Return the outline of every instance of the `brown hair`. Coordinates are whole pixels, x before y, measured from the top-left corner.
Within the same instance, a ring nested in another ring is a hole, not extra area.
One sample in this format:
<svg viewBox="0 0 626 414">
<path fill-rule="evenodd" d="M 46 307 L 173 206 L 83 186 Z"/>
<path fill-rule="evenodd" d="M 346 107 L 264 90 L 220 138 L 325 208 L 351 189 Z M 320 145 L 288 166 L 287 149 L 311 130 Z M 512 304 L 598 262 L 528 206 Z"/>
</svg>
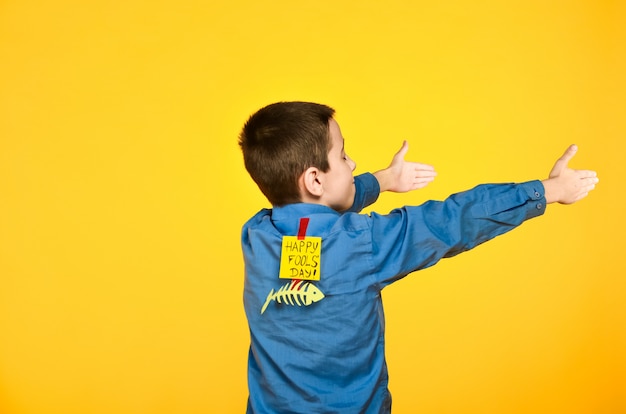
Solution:
<svg viewBox="0 0 626 414">
<path fill-rule="evenodd" d="M 329 122 L 335 111 L 326 105 L 304 102 L 279 102 L 264 107 L 251 116 L 245 124 L 239 137 L 239 144 L 243 153 L 245 167 L 262 192 L 273 205 L 278 206 L 301 201 L 297 178 L 309 167 L 315 167 L 324 172 L 329 170 L 328 155 L 331 144 L 329 132 Z"/>
</svg>

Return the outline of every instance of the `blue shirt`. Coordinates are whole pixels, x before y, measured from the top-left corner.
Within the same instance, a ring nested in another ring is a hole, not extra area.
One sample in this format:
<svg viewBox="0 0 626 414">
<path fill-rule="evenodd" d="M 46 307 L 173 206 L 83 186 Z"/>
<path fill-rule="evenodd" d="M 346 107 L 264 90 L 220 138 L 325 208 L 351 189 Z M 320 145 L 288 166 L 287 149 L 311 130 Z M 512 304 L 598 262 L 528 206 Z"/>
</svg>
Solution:
<svg viewBox="0 0 626 414">
<path fill-rule="evenodd" d="M 364 215 L 353 212 L 339 213 L 323 205 L 300 203 L 260 211 L 243 226 L 242 243 L 245 265 L 244 303 L 251 337 L 248 365 L 248 413 L 390 413 L 391 406 L 384 346 L 384 316 L 380 293 L 384 287 L 414 271 L 431 266 L 442 258 L 453 256 L 510 230 L 545 211 L 544 187 L 539 180 L 521 184 L 487 184 L 451 196 L 444 201 L 429 201 L 420 206 L 398 208 L 385 215 L 374 213 Z M 296 282 L 278 278 L 282 237 L 298 235 L 300 218 L 310 218 L 306 235 L 322 237 L 320 280 Z M 370 173 L 356 177 L 357 194 L 352 210 L 357 211 L 377 199 L 379 191 L 378 183 Z"/>
</svg>

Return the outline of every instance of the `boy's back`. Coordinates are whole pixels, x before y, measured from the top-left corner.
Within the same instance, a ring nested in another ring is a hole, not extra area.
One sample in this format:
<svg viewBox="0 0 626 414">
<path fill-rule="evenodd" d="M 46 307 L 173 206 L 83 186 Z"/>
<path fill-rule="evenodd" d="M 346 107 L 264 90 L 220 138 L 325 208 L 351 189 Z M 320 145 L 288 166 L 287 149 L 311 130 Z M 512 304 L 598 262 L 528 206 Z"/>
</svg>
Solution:
<svg viewBox="0 0 626 414">
<path fill-rule="evenodd" d="M 275 207 L 261 211 L 244 225 L 242 235 L 245 270 L 244 304 L 251 335 L 251 343 L 248 363 L 249 413 L 389 413 L 391 408 L 384 351 L 384 317 L 380 291 L 387 285 L 416 270 L 433 265 L 442 258 L 455 255 L 512 229 L 526 220 L 543 214 L 547 202 L 571 203 L 585 196 L 597 182 L 594 172 L 570 170 L 566 164 L 576 151 L 572 146 L 555 165 L 548 180 L 516 184 L 483 185 L 452 196 L 442 202 L 430 201 L 418 207 L 404 207 L 385 215 L 360 215 L 355 212 L 375 201 L 380 191 L 407 191 L 424 185 L 435 177 L 429 168 L 418 171 L 417 164 L 405 162 L 403 148 L 385 170 L 352 178 L 355 163 L 343 152 L 343 139 L 336 125 L 329 129 L 331 110 L 317 111 L 316 104 L 281 103 L 259 111 L 247 124 L 240 140 L 249 172 Z M 298 154 L 290 145 L 302 149 L 301 135 L 306 135 L 307 144 L 319 139 L 316 159 L 311 161 L 286 159 L 285 154 Z M 287 186 L 285 198 L 271 177 Z M 289 272 L 285 263 L 297 263 L 296 272 Z M 347 213 L 346 194 L 355 202 Z"/>
<path fill-rule="evenodd" d="M 387 388 L 387 371 L 384 348 L 384 317 L 381 296 L 381 288 L 413 271 L 432 265 L 441 258 L 459 253 L 513 228 L 525 220 L 543 213 L 545 204 L 541 182 L 535 181 L 519 185 L 485 185 L 454 196 L 443 202 L 429 202 L 419 207 L 405 207 L 384 215 L 373 214 L 339 213 L 325 206 L 301 203 L 261 211 L 244 226 L 242 240 L 246 270 L 244 303 L 251 333 L 251 353 L 249 357 L 249 412 L 346 413 L 389 413 L 392 400 Z M 308 219 L 306 235 L 321 237 L 320 277 L 317 281 L 279 279 L 283 236 L 303 235 L 301 218 Z"/>
<path fill-rule="evenodd" d="M 242 238 L 247 269 L 245 283 L 244 302 L 251 333 L 252 343 L 249 361 L 249 412 L 293 412 L 304 413 L 327 412 L 361 412 L 366 407 L 377 407 L 373 412 L 388 412 L 390 405 L 390 398 L 387 388 L 387 372 L 384 360 L 384 323 L 379 289 L 369 273 L 371 264 L 366 259 L 369 229 L 362 215 L 352 214 L 341 215 L 323 206 L 300 204 L 260 212 L 246 224 Z M 301 216 L 310 219 L 307 233 L 322 238 L 321 272 L 319 281 L 278 279 L 282 235 L 297 235 Z M 314 302 L 306 297 L 314 293 L 323 298 Z M 283 294 L 275 298 L 269 296 L 283 288 Z"/>
</svg>

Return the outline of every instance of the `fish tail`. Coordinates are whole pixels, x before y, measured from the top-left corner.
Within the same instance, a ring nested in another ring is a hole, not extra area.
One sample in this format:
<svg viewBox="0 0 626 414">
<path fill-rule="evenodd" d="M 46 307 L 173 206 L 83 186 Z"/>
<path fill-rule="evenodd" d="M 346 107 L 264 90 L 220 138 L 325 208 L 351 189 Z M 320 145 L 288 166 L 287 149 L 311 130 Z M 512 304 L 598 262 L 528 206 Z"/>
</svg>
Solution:
<svg viewBox="0 0 626 414">
<path fill-rule="evenodd" d="M 261 310 L 261 314 L 263 314 L 267 307 L 269 303 L 272 299 L 272 297 L 274 293 L 274 289 L 272 289 L 268 295 L 264 304 Z"/>
</svg>

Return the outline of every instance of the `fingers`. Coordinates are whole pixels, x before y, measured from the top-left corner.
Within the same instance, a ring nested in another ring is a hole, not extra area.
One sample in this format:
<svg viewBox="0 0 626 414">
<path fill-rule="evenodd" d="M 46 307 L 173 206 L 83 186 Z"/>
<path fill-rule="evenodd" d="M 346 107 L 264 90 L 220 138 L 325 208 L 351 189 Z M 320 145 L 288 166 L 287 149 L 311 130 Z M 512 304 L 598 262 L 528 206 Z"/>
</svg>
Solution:
<svg viewBox="0 0 626 414">
<path fill-rule="evenodd" d="M 403 160 L 405 157 L 409 149 L 408 141 L 404 140 L 401 147 L 398 151 L 393 157 L 394 161 Z M 405 161 L 406 165 L 414 166 L 415 171 L 434 171 L 434 167 L 432 165 L 420 163 L 413 162 L 409 162 Z"/>
<path fill-rule="evenodd" d="M 427 175 L 423 175 L 419 174 L 416 175 L 413 180 L 412 185 L 414 189 L 424 188 L 425 187 L 429 184 L 434 181 L 436 174 L 434 173 L 428 172 Z"/>
<path fill-rule="evenodd" d="M 599 179 L 596 172 L 592 170 L 572 170 L 574 177 L 578 179 L 581 186 L 588 185 L 594 185 L 598 183 Z"/>
<path fill-rule="evenodd" d="M 410 191 L 424 187 L 434 180 L 436 173 L 432 165 L 406 161 L 404 158 L 408 151 L 409 147 L 408 142 L 405 140 L 400 148 L 394 156 L 392 161 L 387 170 L 393 172 L 393 183 L 387 187 L 387 191 L 404 192 Z"/>
<path fill-rule="evenodd" d="M 579 176 L 581 179 L 586 178 L 595 178 L 598 176 L 597 175 L 596 171 L 590 170 L 576 170 L 576 172 Z"/>
<path fill-rule="evenodd" d="M 416 163 L 412 163 L 415 167 L 415 171 L 434 172 L 435 170 L 434 166 L 428 164 Z"/>
<path fill-rule="evenodd" d="M 580 181 L 580 190 L 586 193 L 594 189 L 596 185 L 599 181 L 599 180 L 595 175 L 586 178 L 582 178 Z"/>
<path fill-rule="evenodd" d="M 415 173 L 415 178 L 418 179 L 428 179 L 432 181 L 437 175 L 437 173 L 433 170 L 416 170 Z"/>
<path fill-rule="evenodd" d="M 588 196 L 591 191 L 595 189 L 596 185 L 599 181 L 599 180 L 595 171 L 587 170 L 576 170 L 573 171 L 575 178 L 575 182 L 574 187 L 572 190 L 572 198 L 569 200 L 565 200 L 562 204 L 569 204 L 577 202 Z"/>
<path fill-rule="evenodd" d="M 416 175 L 414 179 L 414 182 L 429 182 L 433 181 L 436 177 L 436 173 L 431 174 L 425 175 L 420 174 Z"/>
<path fill-rule="evenodd" d="M 425 164 L 418 164 L 418 167 L 416 167 L 415 172 L 414 184 L 415 188 L 423 188 L 434 180 L 437 174 L 434 170 L 433 166 Z"/>
<path fill-rule="evenodd" d="M 428 164 L 416 163 L 411 163 L 414 165 L 415 183 L 421 184 L 423 183 L 427 184 L 433 181 L 437 175 L 434 166 Z"/>
<path fill-rule="evenodd" d="M 414 163 L 414 169 L 413 171 L 414 175 L 414 184 L 419 185 L 422 187 L 433 181 L 437 175 L 433 166 L 431 165 L 418 163 Z"/>
</svg>

